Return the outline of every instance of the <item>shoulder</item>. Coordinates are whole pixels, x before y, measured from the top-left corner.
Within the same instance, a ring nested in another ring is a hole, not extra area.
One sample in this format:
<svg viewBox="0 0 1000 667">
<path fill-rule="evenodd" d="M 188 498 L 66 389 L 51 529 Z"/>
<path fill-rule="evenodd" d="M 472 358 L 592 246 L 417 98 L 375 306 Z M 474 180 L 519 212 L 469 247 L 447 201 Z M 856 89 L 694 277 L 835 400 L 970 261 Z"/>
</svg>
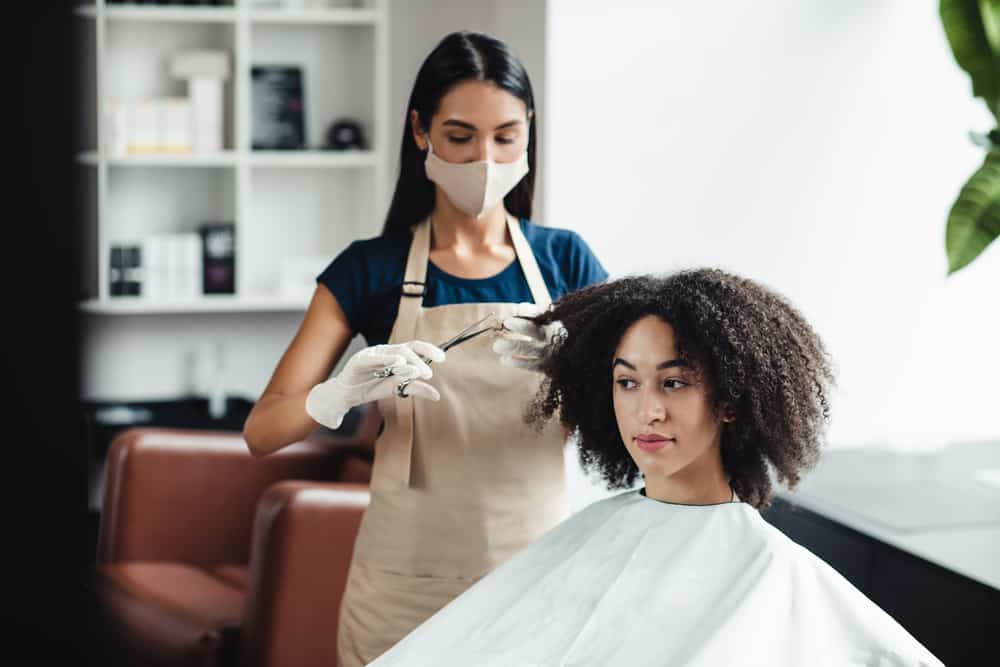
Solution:
<svg viewBox="0 0 1000 667">
<path fill-rule="evenodd" d="M 320 277 L 321 282 L 328 282 L 335 279 L 352 281 L 370 279 L 378 280 L 379 275 L 400 273 L 404 268 L 409 246 L 409 239 L 398 236 L 385 237 L 381 236 L 354 241 L 332 259 Z"/>
<path fill-rule="evenodd" d="M 525 219 L 520 220 L 521 228 L 529 244 L 537 254 L 540 250 L 553 254 L 562 254 L 580 248 L 588 248 L 582 237 L 577 232 L 567 229 L 539 225 Z"/>
<path fill-rule="evenodd" d="M 601 526 L 605 525 L 608 521 L 624 512 L 628 512 L 632 506 L 636 504 L 638 496 L 634 489 L 605 498 L 597 500 L 573 513 L 549 532 L 550 540 L 569 535 L 590 535 Z"/>
<path fill-rule="evenodd" d="M 366 239 L 356 240 L 334 257 L 317 279 L 331 289 L 339 300 L 361 299 L 373 289 L 384 283 L 394 281 L 404 270 L 409 244 L 409 238 L 379 236 Z"/>
<path fill-rule="evenodd" d="M 843 576 L 825 561 L 793 540 L 758 514 L 753 523 L 760 553 L 766 554 L 770 573 L 795 582 L 797 594 L 804 596 L 803 604 L 823 603 L 839 605 L 855 614 L 869 611 L 874 605 Z"/>
<path fill-rule="evenodd" d="M 583 267 L 587 268 L 600 266 L 594 254 L 581 235 L 572 230 L 555 227 L 546 227 L 522 219 L 520 223 L 523 232 L 536 257 L 542 261 L 548 261 L 556 263 L 565 271 L 571 271 Z"/>
<path fill-rule="evenodd" d="M 826 638 L 835 632 L 854 639 L 841 648 L 852 650 L 855 658 L 859 651 L 868 656 L 864 664 L 920 665 L 926 667 L 943 665 L 898 622 L 850 581 L 825 561 L 789 538 L 771 525 L 767 524 L 765 539 L 771 570 L 779 575 L 779 579 L 762 577 L 762 583 L 771 583 L 772 589 L 783 582 L 795 596 L 789 602 L 799 609 L 802 617 L 822 620 L 812 628 Z"/>
<path fill-rule="evenodd" d="M 594 513 L 613 512 L 618 510 L 623 507 L 634 504 L 639 504 L 644 500 L 637 489 L 630 489 L 598 500 L 589 505 L 581 511 L 589 511 Z"/>
<path fill-rule="evenodd" d="M 378 236 L 354 241 L 342 253 L 367 259 L 385 259 L 401 255 L 405 256 L 408 251 L 410 243 L 410 235 Z"/>
<path fill-rule="evenodd" d="M 636 490 L 630 490 L 597 500 L 577 511 L 564 521 L 564 525 L 570 526 L 572 530 L 578 530 L 582 528 L 587 531 L 594 530 L 598 527 L 604 525 L 609 519 L 631 511 L 633 507 L 641 504 L 641 499 Z"/>
<path fill-rule="evenodd" d="M 558 284 L 554 297 L 605 280 L 609 275 L 583 238 L 575 231 L 553 227 L 544 227 L 525 220 L 521 220 L 521 227 L 541 268 L 548 269 Z"/>
</svg>

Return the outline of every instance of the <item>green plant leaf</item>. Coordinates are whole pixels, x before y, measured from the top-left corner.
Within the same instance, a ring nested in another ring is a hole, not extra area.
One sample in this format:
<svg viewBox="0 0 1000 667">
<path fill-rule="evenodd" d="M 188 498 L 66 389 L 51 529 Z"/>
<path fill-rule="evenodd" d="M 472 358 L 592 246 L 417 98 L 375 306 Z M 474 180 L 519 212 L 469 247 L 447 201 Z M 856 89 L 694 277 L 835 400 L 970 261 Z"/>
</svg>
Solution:
<svg viewBox="0 0 1000 667">
<path fill-rule="evenodd" d="M 982 25 L 995 65 L 1000 54 L 1000 0 L 978 0 L 978 7 L 980 11 Z"/>
<path fill-rule="evenodd" d="M 993 113 L 997 116 L 997 105 L 1000 98 L 1000 70 L 997 56 L 991 46 L 991 41 L 984 26 L 984 14 L 981 10 L 981 6 L 985 8 L 985 12 L 990 21 L 990 34 L 994 36 L 1000 50 L 1000 25 L 996 22 L 1000 13 L 1000 5 L 994 0 L 940 0 L 939 13 L 950 46 L 956 61 L 969 75 L 972 81 L 973 95 L 982 98 Z"/>
<path fill-rule="evenodd" d="M 949 267 L 948 274 L 952 274 L 971 262 L 1000 235 L 1000 150 L 991 150 L 987 155 L 984 163 L 971 177 L 963 187 L 949 213 L 946 230 L 946 249 Z"/>
</svg>

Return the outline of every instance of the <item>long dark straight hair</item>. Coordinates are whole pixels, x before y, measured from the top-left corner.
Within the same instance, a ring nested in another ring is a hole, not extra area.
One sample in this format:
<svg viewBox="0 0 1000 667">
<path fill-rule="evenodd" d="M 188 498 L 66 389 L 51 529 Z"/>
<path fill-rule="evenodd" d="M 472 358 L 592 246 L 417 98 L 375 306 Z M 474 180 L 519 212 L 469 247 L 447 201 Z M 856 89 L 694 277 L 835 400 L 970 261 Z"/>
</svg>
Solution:
<svg viewBox="0 0 1000 667">
<path fill-rule="evenodd" d="M 525 68 L 507 45 L 488 34 L 463 31 L 448 34 L 425 59 L 417 75 L 404 119 L 397 183 L 382 234 L 386 236 L 409 233 L 410 228 L 430 214 L 435 204 L 435 186 L 426 176 L 424 165 L 426 154 L 417 145 L 412 135 L 410 111 L 416 109 L 421 127 L 427 131 L 443 96 L 460 83 L 471 80 L 488 81 L 525 102 L 529 116 L 529 139 L 527 149 L 529 172 L 503 200 L 507 210 L 519 218 L 531 218 L 535 177 L 536 129 L 533 91 Z"/>
</svg>

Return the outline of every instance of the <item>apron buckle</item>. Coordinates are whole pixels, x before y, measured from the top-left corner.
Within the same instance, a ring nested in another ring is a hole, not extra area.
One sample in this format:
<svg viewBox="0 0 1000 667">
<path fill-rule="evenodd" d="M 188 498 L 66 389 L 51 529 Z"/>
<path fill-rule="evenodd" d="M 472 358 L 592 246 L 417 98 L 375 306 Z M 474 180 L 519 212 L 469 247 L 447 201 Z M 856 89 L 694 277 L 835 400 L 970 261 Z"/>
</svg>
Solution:
<svg viewBox="0 0 1000 667">
<path fill-rule="evenodd" d="M 425 283 L 421 281 L 404 281 L 402 284 L 402 288 L 401 292 L 403 297 L 423 297 L 425 293 Z"/>
</svg>

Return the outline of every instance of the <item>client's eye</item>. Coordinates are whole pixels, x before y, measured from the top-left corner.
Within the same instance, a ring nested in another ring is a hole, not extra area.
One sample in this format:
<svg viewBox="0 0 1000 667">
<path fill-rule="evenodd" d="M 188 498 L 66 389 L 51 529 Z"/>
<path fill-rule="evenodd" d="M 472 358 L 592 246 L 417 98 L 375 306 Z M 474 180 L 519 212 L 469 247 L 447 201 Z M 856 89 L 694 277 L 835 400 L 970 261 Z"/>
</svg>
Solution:
<svg viewBox="0 0 1000 667">
<path fill-rule="evenodd" d="M 469 142 L 471 138 L 471 135 L 467 136 L 463 136 L 449 135 L 448 139 L 451 143 L 458 144 L 464 144 Z"/>
<path fill-rule="evenodd" d="M 664 389 L 675 390 L 680 389 L 684 387 L 688 386 L 688 383 L 676 378 L 672 378 L 664 380 L 663 385 Z"/>
<path fill-rule="evenodd" d="M 623 378 L 616 380 L 616 384 L 618 384 L 621 388 L 626 390 L 634 388 L 637 385 L 634 381 L 628 378 Z"/>
</svg>

